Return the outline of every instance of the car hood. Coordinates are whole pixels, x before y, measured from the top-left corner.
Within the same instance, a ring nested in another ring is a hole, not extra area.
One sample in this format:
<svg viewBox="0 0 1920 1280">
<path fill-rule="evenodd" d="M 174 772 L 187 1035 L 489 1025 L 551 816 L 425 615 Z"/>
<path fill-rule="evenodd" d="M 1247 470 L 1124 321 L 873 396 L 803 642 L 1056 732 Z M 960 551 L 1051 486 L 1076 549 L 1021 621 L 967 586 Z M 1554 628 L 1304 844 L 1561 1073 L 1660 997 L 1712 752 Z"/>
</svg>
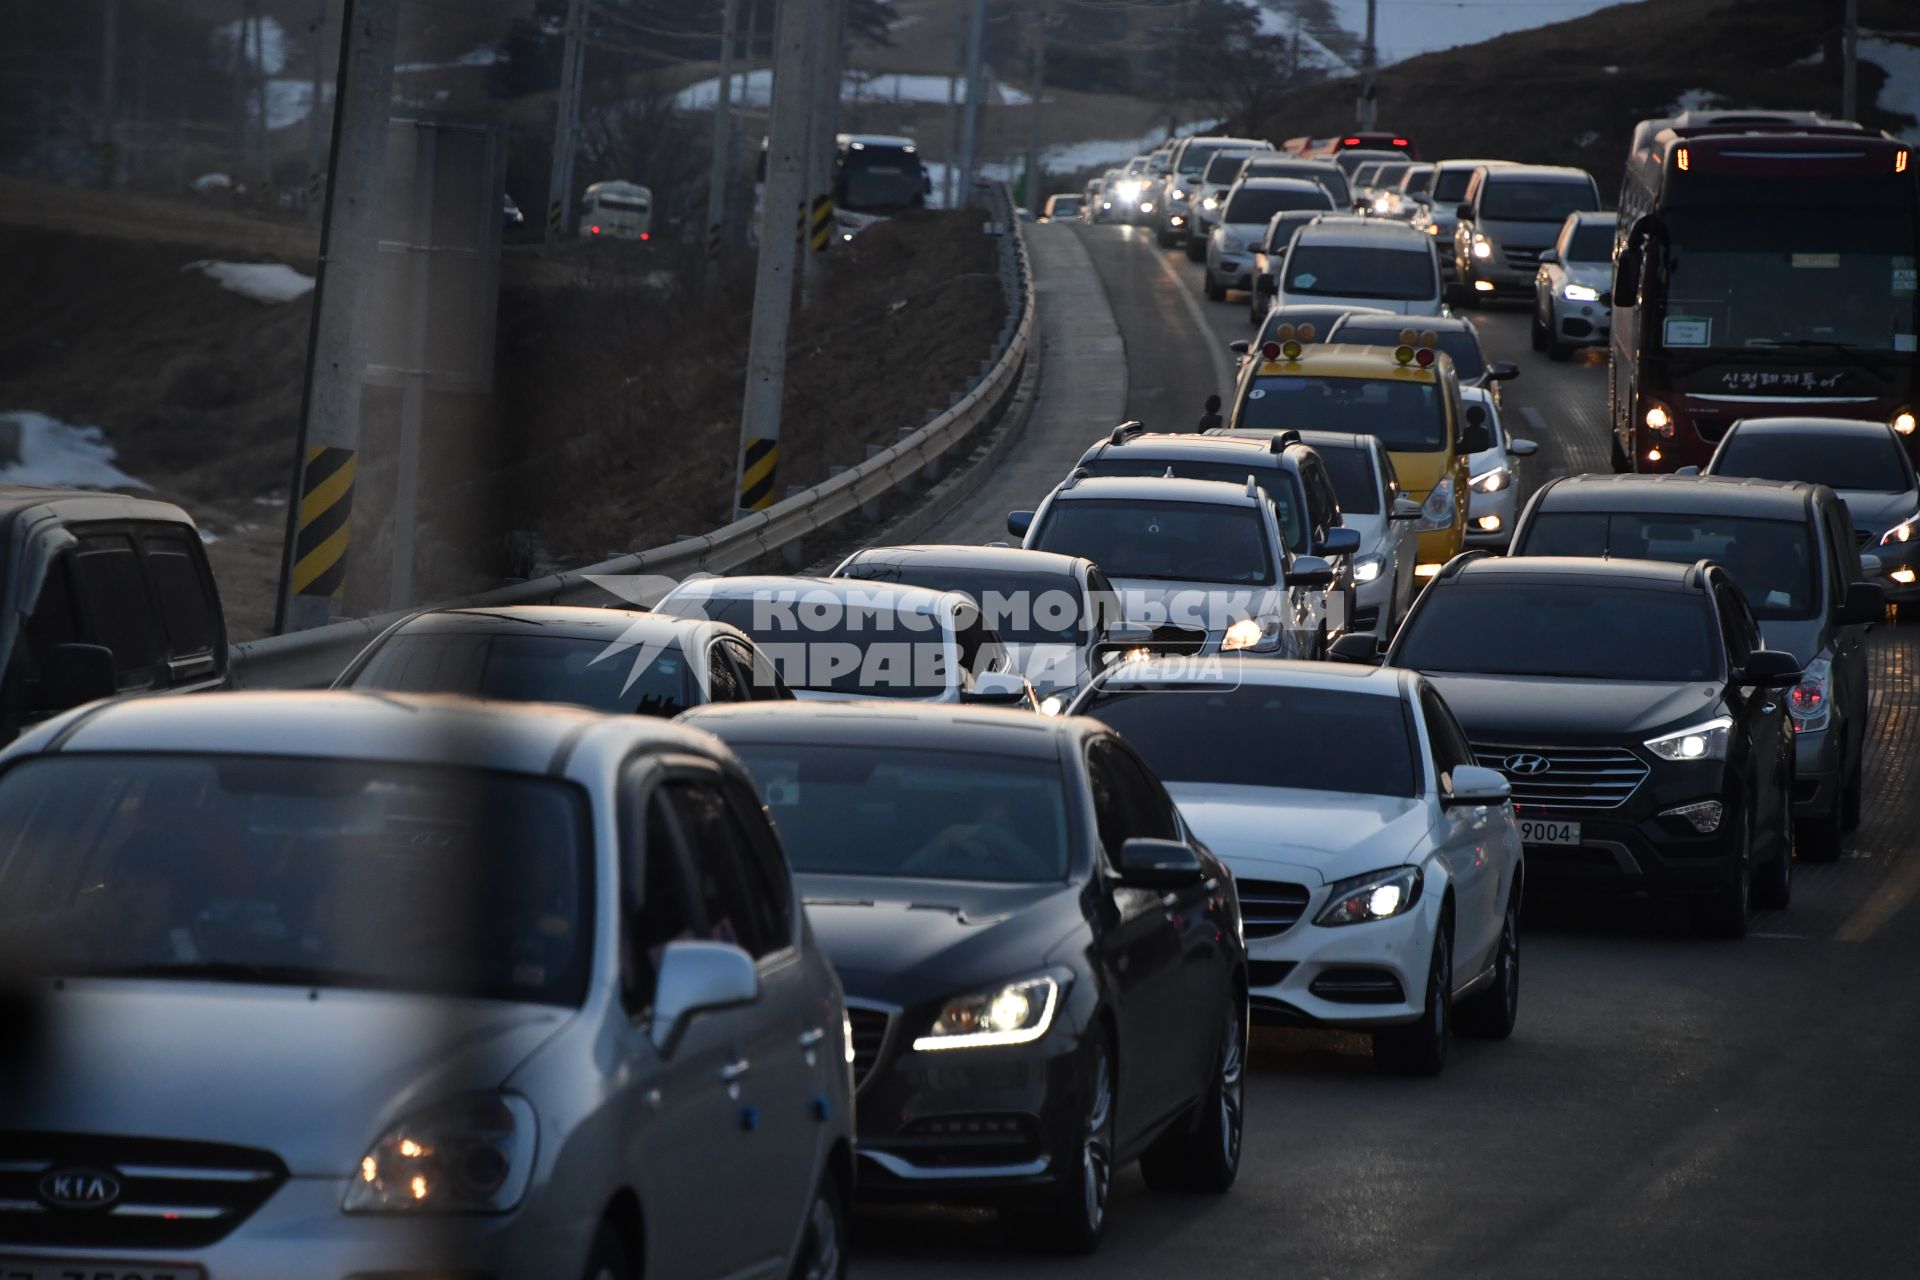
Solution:
<svg viewBox="0 0 1920 1280">
<path fill-rule="evenodd" d="M 1585 285 L 1602 292 L 1609 290 L 1611 286 L 1611 268 L 1609 264 L 1601 263 L 1582 263 L 1563 264 L 1567 282 Z"/>
<path fill-rule="evenodd" d="M 1442 451 L 1424 451 L 1418 452 L 1389 450 L 1390 456 L 1396 472 L 1407 495 L 1417 501 L 1423 501 L 1431 490 L 1448 471 L 1453 455 Z"/>
<path fill-rule="evenodd" d="M 1241 878 L 1284 879 L 1311 884 L 1328 883 L 1397 863 L 1415 846 L 1430 827 L 1425 802 L 1412 798 L 1207 783 L 1168 783 L 1168 790 L 1199 838 Z"/>
<path fill-rule="evenodd" d="M 1470 736 L 1477 743 L 1526 746 L 1557 743 L 1616 742 L 1619 738 L 1647 734 L 1719 713 L 1723 686 L 1717 682 L 1657 683 L 1605 680 L 1575 680 L 1558 677 L 1486 676 L 1425 673 Z"/>
<path fill-rule="evenodd" d="M 0 1126 L 228 1143 L 273 1150 L 295 1176 L 346 1177 L 382 1131 L 413 1112 L 464 1092 L 499 1088 L 515 1069 L 576 1015 L 558 1007 L 339 990 L 207 982 L 68 979 L 47 1004 L 42 1049 L 30 1065 L 26 1085 L 0 1104 Z"/>
<path fill-rule="evenodd" d="M 1361 539 L 1361 554 L 1380 553 L 1387 542 L 1390 522 L 1383 514 L 1358 514 L 1351 512 L 1342 512 L 1342 524 L 1358 533 Z"/>
<path fill-rule="evenodd" d="M 1057 943 L 1084 924 L 1076 888 L 1064 882 L 1026 885 L 845 875 L 802 874 L 795 878 L 815 937 L 840 976 L 848 995 L 907 1007 L 923 1001 L 958 994 L 1044 968 Z"/>
<path fill-rule="evenodd" d="M 1913 516 L 1920 505 L 1920 495 L 1910 490 L 1896 493 L 1872 491 L 1840 491 L 1839 495 L 1846 504 L 1857 531 L 1878 535 Z M 1877 549 L 1870 544 L 1862 549 L 1870 552 Z"/>
</svg>

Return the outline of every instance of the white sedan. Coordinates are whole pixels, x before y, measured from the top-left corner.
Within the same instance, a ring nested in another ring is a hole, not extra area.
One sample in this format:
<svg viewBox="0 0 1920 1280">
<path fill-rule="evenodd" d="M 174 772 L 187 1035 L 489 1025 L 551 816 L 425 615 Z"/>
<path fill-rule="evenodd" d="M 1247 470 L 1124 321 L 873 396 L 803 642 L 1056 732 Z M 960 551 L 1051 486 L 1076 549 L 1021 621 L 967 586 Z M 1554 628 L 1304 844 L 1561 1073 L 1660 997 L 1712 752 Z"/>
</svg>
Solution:
<svg viewBox="0 0 1920 1280">
<path fill-rule="evenodd" d="M 1535 282 L 1535 305 L 1532 326 L 1532 346 L 1555 360 L 1566 360 L 1577 346 L 1606 346 L 1610 331 L 1611 310 L 1609 302 L 1602 300 L 1611 288 L 1612 258 L 1617 219 L 1615 213 L 1583 211 L 1569 214 L 1553 246 L 1542 252 Z"/>
<path fill-rule="evenodd" d="M 1502 549 L 1508 544 L 1515 521 L 1521 458 L 1533 455 L 1539 448 L 1537 441 L 1509 436 L 1501 422 L 1500 407 L 1491 389 L 1463 386 L 1459 389 L 1467 424 L 1486 426 L 1491 442 L 1490 447 L 1472 454 L 1469 460 L 1469 514 L 1465 541 L 1468 546 Z"/>
<path fill-rule="evenodd" d="M 1518 921 L 1525 873 L 1522 846 L 1504 776 L 1475 764 L 1466 737 L 1431 685 L 1415 672 L 1266 659 L 1197 663 L 1173 657 L 1116 664 L 1094 682 L 1071 708 L 1120 730 L 1160 776 L 1199 838 L 1233 870 L 1242 904 L 1253 1016 L 1261 1022 L 1371 1031 L 1377 1066 L 1400 1074 L 1435 1075 L 1443 1069 L 1454 1030 L 1497 1039 L 1509 1036 L 1517 1016 L 1519 989 Z"/>
</svg>

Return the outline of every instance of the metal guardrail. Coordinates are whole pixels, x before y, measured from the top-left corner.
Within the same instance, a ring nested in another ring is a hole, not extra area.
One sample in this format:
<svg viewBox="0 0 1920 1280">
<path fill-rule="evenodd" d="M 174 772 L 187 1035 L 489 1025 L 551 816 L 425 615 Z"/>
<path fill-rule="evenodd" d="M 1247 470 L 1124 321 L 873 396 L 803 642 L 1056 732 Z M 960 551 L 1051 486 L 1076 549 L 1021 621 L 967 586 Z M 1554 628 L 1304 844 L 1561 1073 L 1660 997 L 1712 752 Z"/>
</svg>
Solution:
<svg viewBox="0 0 1920 1280">
<path fill-rule="evenodd" d="M 1037 357 L 1037 324 L 1030 255 L 1007 188 L 998 182 L 981 184 L 984 208 L 1000 237 L 1000 273 L 1008 301 L 1007 318 L 978 380 L 944 412 L 858 465 L 712 532 L 578 569 L 548 575 L 473 596 L 440 602 L 438 607 L 479 607 L 536 604 L 608 604 L 616 601 L 594 578 L 640 576 L 680 578 L 696 572 L 724 573 L 778 552 L 872 505 L 887 494 L 932 483 L 948 455 L 979 428 L 995 420 L 1010 399 L 1028 359 Z M 413 610 L 403 610 L 232 646 L 232 685 L 241 688 L 316 688 L 328 685 L 367 643 Z"/>
</svg>

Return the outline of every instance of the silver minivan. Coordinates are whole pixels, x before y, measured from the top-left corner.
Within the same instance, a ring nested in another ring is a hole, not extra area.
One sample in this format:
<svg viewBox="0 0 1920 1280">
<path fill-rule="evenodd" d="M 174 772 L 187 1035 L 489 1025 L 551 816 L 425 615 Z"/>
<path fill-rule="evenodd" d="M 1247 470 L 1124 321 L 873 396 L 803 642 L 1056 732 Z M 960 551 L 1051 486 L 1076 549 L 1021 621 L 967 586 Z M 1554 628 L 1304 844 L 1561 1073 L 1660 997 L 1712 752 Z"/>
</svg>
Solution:
<svg viewBox="0 0 1920 1280">
<path fill-rule="evenodd" d="M 1411 316 L 1438 316 L 1444 313 L 1443 290 L 1436 257 L 1429 238 L 1402 223 L 1381 219 L 1324 215 L 1297 231 L 1275 278 L 1273 307 L 1306 304 L 1375 308 Z"/>
<path fill-rule="evenodd" d="M 46 1280 L 75 1275 L 157 1280 L 236 1276 L 331 1280 L 364 1275 L 566 1277 L 843 1275 L 852 1153 L 850 1039 L 840 984 L 812 937 L 768 819 L 737 759 L 714 737 L 658 719 L 384 693 L 242 693 L 96 703 L 39 727 L 0 756 L 0 962 L 37 1001 L 38 1033 L 22 1078 L 0 1090 L 0 1275 Z"/>
</svg>

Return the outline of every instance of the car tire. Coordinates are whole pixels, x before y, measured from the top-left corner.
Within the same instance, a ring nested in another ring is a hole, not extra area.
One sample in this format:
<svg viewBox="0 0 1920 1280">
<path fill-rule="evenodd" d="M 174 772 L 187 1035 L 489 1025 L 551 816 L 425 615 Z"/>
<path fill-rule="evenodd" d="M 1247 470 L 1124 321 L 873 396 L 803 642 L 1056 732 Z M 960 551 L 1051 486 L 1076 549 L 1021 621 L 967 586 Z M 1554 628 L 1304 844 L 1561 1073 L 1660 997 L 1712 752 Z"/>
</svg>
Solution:
<svg viewBox="0 0 1920 1280">
<path fill-rule="evenodd" d="M 831 1170 L 823 1173 L 809 1209 L 800 1245 L 791 1274 L 791 1280 L 845 1280 L 848 1266 L 848 1239 L 846 1193 Z"/>
<path fill-rule="evenodd" d="M 1840 820 L 1843 831 L 1852 832 L 1859 828 L 1862 818 L 1863 786 L 1863 764 L 1859 756 L 1865 753 L 1856 753 L 1850 768 L 1845 770 L 1842 795 Z"/>
<path fill-rule="evenodd" d="M 1753 879 L 1751 821 L 1744 809 L 1739 818 L 1740 826 L 1736 847 L 1741 850 L 1741 857 L 1732 880 L 1709 897 L 1693 904 L 1695 928 L 1702 935 L 1728 940 L 1739 940 L 1747 935 L 1751 915 Z"/>
<path fill-rule="evenodd" d="M 1218 283 L 1212 271 L 1208 270 L 1206 274 L 1205 290 L 1208 301 L 1223 302 L 1227 297 L 1227 290 Z"/>
<path fill-rule="evenodd" d="M 1156 1190 L 1192 1191 L 1217 1194 L 1226 1192 L 1236 1181 L 1242 1147 L 1245 1093 L 1245 1077 L 1249 1035 L 1249 1010 L 1245 995 L 1235 987 L 1210 1086 L 1197 1105 L 1193 1125 L 1178 1127 L 1159 1138 L 1141 1157 L 1141 1169 L 1148 1186 Z"/>
<path fill-rule="evenodd" d="M 1548 338 L 1546 326 L 1542 322 L 1536 309 L 1530 328 L 1530 334 L 1532 350 L 1536 352 L 1546 352 L 1548 344 Z"/>
<path fill-rule="evenodd" d="M 1799 819 L 1794 823 L 1793 838 L 1800 855 L 1814 862 L 1833 862 L 1841 857 L 1847 812 L 1846 779 L 1853 776 L 1845 762 L 1839 772 L 1841 793 L 1835 796 L 1830 812 L 1826 815 Z"/>
<path fill-rule="evenodd" d="M 1412 1023 L 1377 1029 L 1372 1035 L 1375 1066 L 1391 1075 L 1436 1077 L 1444 1069 L 1452 1039 L 1453 1024 L 1451 1002 L 1452 976 L 1451 921 L 1443 917 L 1430 960 L 1422 1015 Z"/>
<path fill-rule="evenodd" d="M 1462 1002 L 1455 1014 L 1456 1026 L 1462 1034 L 1484 1039 L 1504 1039 L 1510 1036 L 1517 1020 L 1520 985 L 1520 957 L 1518 933 L 1519 895 L 1517 886 L 1509 899 L 1494 960 L 1494 979 L 1487 989 Z"/>
<path fill-rule="evenodd" d="M 1115 1127 L 1116 1068 L 1113 1050 L 1104 1034 L 1091 1039 L 1080 1126 L 1080 1156 L 1052 1187 L 1025 1206 L 1011 1211 L 1017 1232 L 1032 1245 L 1052 1251 L 1080 1255 L 1090 1254 L 1098 1247 L 1105 1227 L 1107 1202 L 1111 1189 Z"/>
<path fill-rule="evenodd" d="M 596 1230 L 582 1275 L 584 1280 L 631 1280 L 637 1273 L 632 1261 L 627 1256 L 625 1245 L 611 1223 L 602 1221 Z"/>
<path fill-rule="evenodd" d="M 1771 910 L 1786 909 L 1791 903 L 1794 874 L 1794 846 L 1791 789 L 1790 783 L 1781 791 L 1778 830 L 1778 854 L 1756 880 L 1753 890 L 1753 900 L 1758 907 Z"/>
<path fill-rule="evenodd" d="M 1205 261 L 1205 241 L 1194 238 L 1190 236 L 1186 243 L 1186 255 L 1190 261 L 1198 263 Z"/>
</svg>

